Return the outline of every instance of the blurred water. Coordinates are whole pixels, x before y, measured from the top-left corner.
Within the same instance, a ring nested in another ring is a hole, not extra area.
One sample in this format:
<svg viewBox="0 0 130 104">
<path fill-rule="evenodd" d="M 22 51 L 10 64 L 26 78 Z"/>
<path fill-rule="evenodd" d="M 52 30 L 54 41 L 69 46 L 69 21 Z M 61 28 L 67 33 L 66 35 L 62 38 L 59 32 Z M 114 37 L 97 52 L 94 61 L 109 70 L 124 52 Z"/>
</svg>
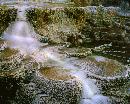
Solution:
<svg viewBox="0 0 130 104">
<path fill-rule="evenodd" d="M 28 8 L 25 6 L 21 6 L 23 7 L 19 7 L 18 10 L 17 18 L 16 22 L 8 27 L 7 32 L 6 30 L 3 36 L 4 39 L 10 42 L 10 43 L 9 47 L 13 48 L 17 48 L 18 49 L 23 53 L 32 53 L 37 50 L 39 49 L 40 42 L 39 44 L 38 40 L 34 37 L 35 35 L 35 33 L 30 25 L 26 20 L 26 15 L 25 10 Z"/>
<path fill-rule="evenodd" d="M 19 49 L 22 53 L 26 54 L 27 53 L 37 60 L 41 61 L 41 62 L 47 58 L 52 60 L 56 62 L 61 66 L 65 68 L 70 69 L 71 75 L 76 77 L 77 79 L 77 80 L 81 81 L 82 85 L 82 97 L 81 104 L 111 104 L 109 103 L 108 102 L 108 98 L 104 96 L 100 95 L 100 92 L 97 86 L 96 86 L 94 81 L 90 79 L 87 79 L 86 76 L 85 72 L 81 70 L 80 72 L 77 67 L 76 67 L 70 63 L 67 63 L 65 60 L 63 61 L 59 58 L 54 53 L 49 50 L 38 51 L 40 46 L 40 44 L 38 40 L 34 37 L 35 34 L 32 29 L 28 22 L 26 20 L 26 13 L 25 15 L 26 6 L 24 6 L 18 9 L 17 21 L 14 24 L 10 26 L 4 34 L 3 38 L 11 43 L 9 45 L 10 48 L 14 48 Z M 34 53 L 36 54 L 31 54 Z M 88 100 L 89 99 L 91 100 Z"/>
<path fill-rule="evenodd" d="M 82 69 L 81 71 L 76 71 L 76 72 L 71 75 L 73 75 L 79 80 L 81 81 L 82 85 L 82 95 L 81 102 L 79 103 L 84 104 L 111 104 L 111 103 L 109 98 L 100 94 L 100 92 L 99 88 L 95 85 L 95 81 L 91 79 L 86 78 L 86 71 L 85 73 Z"/>
<path fill-rule="evenodd" d="M 94 80 L 87 78 L 87 72 L 84 70 L 82 70 L 75 66 L 71 63 L 69 61 L 60 59 L 60 57 L 59 57 L 55 54 L 52 52 L 51 54 L 51 50 L 49 51 L 47 51 L 48 57 L 49 58 L 54 61 L 58 63 L 59 65 L 59 67 L 63 67 L 63 69 L 69 69 L 71 76 L 74 76 L 76 79 L 77 80 L 81 82 L 82 84 L 82 95 L 80 104 L 111 104 L 110 100 L 109 102 L 110 99 L 108 97 L 101 95 L 101 93 L 99 89 L 96 85 L 95 82 L 96 84 L 96 80 Z M 103 61 L 105 60 L 101 58 L 103 57 L 99 57 L 99 61 Z"/>
</svg>

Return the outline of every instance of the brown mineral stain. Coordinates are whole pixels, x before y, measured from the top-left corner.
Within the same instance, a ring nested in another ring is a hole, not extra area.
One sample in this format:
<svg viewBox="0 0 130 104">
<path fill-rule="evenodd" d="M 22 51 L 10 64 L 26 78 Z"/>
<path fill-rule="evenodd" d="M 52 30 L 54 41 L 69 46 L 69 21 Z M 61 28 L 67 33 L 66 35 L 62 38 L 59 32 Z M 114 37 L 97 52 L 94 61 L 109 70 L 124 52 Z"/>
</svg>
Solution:
<svg viewBox="0 0 130 104">
<path fill-rule="evenodd" d="M 11 55 L 16 55 L 18 52 L 18 50 L 7 48 L 6 48 L 1 52 L 0 56 L 4 58 L 7 58 L 13 56 Z"/>
<path fill-rule="evenodd" d="M 51 80 L 70 80 L 74 78 L 74 77 L 69 74 L 69 70 L 65 69 L 61 69 L 56 67 L 47 67 L 40 69 L 40 73 L 41 71 L 42 75 Z"/>
<path fill-rule="evenodd" d="M 96 64 L 96 66 L 97 66 L 104 70 L 106 72 L 104 74 L 108 76 L 114 75 L 115 73 L 123 70 L 124 69 L 123 65 L 115 60 L 107 59 L 106 57 L 106 61 L 97 62 L 94 58 L 90 58 L 89 56 L 89 58 L 91 61 L 92 62 Z"/>
</svg>

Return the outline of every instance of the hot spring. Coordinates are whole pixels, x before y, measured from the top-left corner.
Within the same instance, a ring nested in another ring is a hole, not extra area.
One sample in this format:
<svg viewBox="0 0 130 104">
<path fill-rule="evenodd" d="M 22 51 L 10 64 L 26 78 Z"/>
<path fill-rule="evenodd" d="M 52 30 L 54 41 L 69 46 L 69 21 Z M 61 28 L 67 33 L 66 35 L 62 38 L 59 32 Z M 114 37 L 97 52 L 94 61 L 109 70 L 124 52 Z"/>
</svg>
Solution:
<svg viewBox="0 0 130 104">
<path fill-rule="evenodd" d="M 64 87 L 57 84 L 64 84 L 65 82 L 65 86 L 68 84 L 72 83 L 73 87 L 73 81 L 81 84 L 81 87 L 80 104 L 112 104 L 110 99 L 106 96 L 102 95 L 102 93 L 100 89 L 96 84 L 97 80 L 86 76 L 90 73 L 84 68 L 79 67 L 80 65 L 79 66 L 72 63 L 72 60 L 78 60 L 75 58 L 66 58 L 66 56 L 62 54 L 58 53 L 58 48 L 54 46 L 47 46 L 46 48 L 42 48 L 41 45 L 42 44 L 44 47 L 44 43 L 39 42 L 38 37 L 37 39 L 38 36 L 33 29 L 32 25 L 27 21 L 26 16 L 26 10 L 30 7 L 22 6 L 18 8 L 18 12 L 16 21 L 10 25 L 4 33 L 3 36 L 3 40 L 7 42 L 7 47 L 3 49 L 1 53 L 1 57 L 7 57 L 7 58 L 17 54 L 18 53 L 22 55 L 23 56 L 19 62 L 22 63 L 21 67 L 18 69 L 20 70 L 23 68 L 27 68 L 27 72 L 32 75 L 31 67 L 32 67 L 30 63 L 36 63 L 38 67 L 37 67 L 32 70 L 37 72 L 38 73 L 34 75 L 34 78 L 30 79 L 32 81 L 30 86 L 29 87 L 33 94 L 35 95 L 33 99 L 35 100 L 37 96 L 40 96 L 41 92 L 43 93 L 46 92 L 47 95 L 52 94 L 51 98 L 53 99 L 53 96 L 56 100 L 53 101 L 53 104 L 57 104 L 56 103 L 57 100 L 55 96 L 59 96 L 58 100 L 60 95 L 56 95 L 56 91 L 63 88 L 62 87 Z M 100 62 L 105 61 L 105 58 L 101 57 L 97 57 L 95 61 Z M 93 67 L 93 63 L 90 67 L 89 65 L 85 64 L 88 68 L 88 69 L 95 68 L 95 69 L 98 67 Z M 46 89 L 46 87 L 51 89 L 51 87 L 56 88 L 52 90 Z M 35 89 L 36 86 L 41 88 L 40 89 L 40 91 L 38 91 L 37 92 L 38 88 Z M 64 94 L 70 92 L 65 92 L 62 90 Z M 62 100 L 67 99 L 62 97 Z M 26 86 L 22 87 L 24 88 L 28 85 L 26 84 L 25 83 Z M 39 81 L 35 80 L 39 78 Z M 26 60 L 27 58 L 29 56 L 28 60 Z M 43 82 L 46 80 L 45 84 Z M 28 80 L 31 76 L 27 76 L 29 77 Z M 42 84 L 40 86 L 39 82 L 40 83 Z M 0 43 L 3 44 L 3 42 Z M 56 87 L 59 86 L 61 86 L 60 87 Z M 65 87 L 67 88 L 69 88 L 69 87 Z M 57 93 L 60 94 L 60 92 Z M 62 103 L 65 104 L 65 102 Z M 26 72 L 25 75 L 27 74 Z M 55 86 L 52 85 L 54 84 Z"/>
</svg>

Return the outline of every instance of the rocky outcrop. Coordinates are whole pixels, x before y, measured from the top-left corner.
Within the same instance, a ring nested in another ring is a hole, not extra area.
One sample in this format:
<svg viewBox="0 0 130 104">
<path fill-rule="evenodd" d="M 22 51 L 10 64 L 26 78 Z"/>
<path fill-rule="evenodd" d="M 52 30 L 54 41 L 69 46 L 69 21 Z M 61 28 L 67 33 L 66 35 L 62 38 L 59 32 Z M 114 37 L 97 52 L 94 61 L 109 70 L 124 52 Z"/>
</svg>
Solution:
<svg viewBox="0 0 130 104">
<path fill-rule="evenodd" d="M 50 104 L 56 104 L 57 101 L 58 103 L 59 104 L 71 104 L 75 103 L 73 104 L 78 104 L 80 100 L 81 94 L 81 89 L 80 85 L 81 87 L 80 83 L 75 80 L 67 81 L 54 81 L 53 79 L 53 81 L 45 79 L 41 80 L 43 79 L 39 80 L 37 78 L 37 82 L 36 82 L 41 90 L 42 88 L 43 90 L 48 97 L 49 99 L 45 102 L 47 102 Z M 50 103 L 48 102 L 52 102 L 53 103 Z"/>
<path fill-rule="evenodd" d="M 88 6 L 95 5 L 93 6 L 97 5 L 96 6 L 100 5 L 111 6 L 119 6 L 121 2 L 121 0 L 71 0 L 78 6 Z"/>
<path fill-rule="evenodd" d="M 81 96 L 81 91 L 82 87 L 81 82 L 75 79 L 63 80 L 53 79 L 49 79 L 45 76 L 40 73 L 42 72 L 37 72 L 37 71 L 33 73 L 33 76 L 30 81 L 25 83 L 25 82 L 21 84 L 20 90 L 18 90 L 16 98 L 18 103 L 22 104 L 27 103 L 37 104 L 41 103 L 50 104 L 79 104 Z M 56 76 L 52 76 L 50 75 L 51 78 L 56 77 Z M 54 73 L 49 73 L 52 74 Z M 56 75 L 58 76 L 60 75 Z M 64 78 L 64 75 L 63 76 Z"/>
<path fill-rule="evenodd" d="M 129 29 L 128 26 L 124 26 L 125 24 L 126 18 L 124 18 L 118 15 L 117 13 L 118 9 L 116 8 L 104 8 L 103 6 L 99 6 L 97 7 L 72 7 L 74 8 L 68 7 L 67 8 L 61 7 L 63 8 L 59 7 L 46 9 L 36 9 L 28 10 L 27 13 L 27 17 L 30 23 L 32 23 L 33 26 L 37 33 L 42 36 L 48 38 L 50 43 L 58 43 L 71 42 L 71 44 L 75 46 L 79 46 L 83 45 L 87 43 L 97 44 L 98 45 L 97 43 L 103 44 L 106 43 L 115 42 L 122 43 L 126 43 L 129 41 L 128 34 Z M 118 30 L 118 31 L 115 30 L 119 29 Z M 126 32 L 127 30 L 127 34 Z"/>
<path fill-rule="evenodd" d="M 1 16 L 0 23 L 0 37 L 1 35 L 9 25 L 11 22 L 15 21 L 17 13 L 17 9 L 12 8 L 14 9 L 12 9 L 5 6 L 4 8 L 4 6 L 0 6 L 0 18 Z"/>
</svg>

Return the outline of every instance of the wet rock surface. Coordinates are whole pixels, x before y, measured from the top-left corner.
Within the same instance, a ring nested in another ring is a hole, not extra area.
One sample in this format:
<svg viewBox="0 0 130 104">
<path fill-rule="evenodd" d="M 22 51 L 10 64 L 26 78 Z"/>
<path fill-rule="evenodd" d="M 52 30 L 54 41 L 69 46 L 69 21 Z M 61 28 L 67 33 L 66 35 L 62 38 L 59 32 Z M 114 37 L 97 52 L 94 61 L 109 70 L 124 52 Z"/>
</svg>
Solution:
<svg viewBox="0 0 130 104">
<path fill-rule="evenodd" d="M 49 35 L 51 38 L 51 43 L 55 43 L 55 39 L 59 43 L 66 42 L 68 37 L 64 37 L 66 34 L 71 35 L 75 38 L 71 43 L 71 38 L 69 41 L 72 47 L 75 46 L 77 48 L 65 48 L 66 44 L 53 46 L 44 46 L 39 47 L 37 51 L 31 52 L 30 53 L 26 52 L 23 54 L 16 50 L 8 48 L 3 45 L 0 51 L 0 61 L 1 61 L 0 65 L 1 69 L 0 76 L 1 80 L 0 81 L 1 85 L 0 90 L 4 92 L 0 92 L 0 100 L 2 103 L 17 104 L 37 104 L 41 103 L 46 104 L 79 104 L 83 99 L 83 104 L 89 103 L 91 104 L 100 102 L 106 104 L 111 102 L 107 101 L 109 96 L 111 101 L 112 99 L 112 104 L 116 104 L 120 103 L 129 104 L 129 99 L 130 97 L 128 92 L 129 88 L 129 67 L 126 67 L 122 64 L 115 60 L 110 59 L 105 57 L 93 55 L 93 53 L 98 51 L 92 48 L 87 48 L 77 47 L 80 46 L 83 40 L 83 37 L 78 37 L 82 34 L 79 34 L 79 30 L 81 30 L 88 25 L 88 26 L 97 27 L 94 31 L 99 29 L 100 30 L 104 30 L 104 23 L 100 18 L 98 22 L 102 25 L 96 23 L 90 19 L 86 19 L 84 15 L 85 14 L 81 8 L 75 10 L 71 9 L 66 9 L 66 12 L 60 11 L 64 8 L 60 8 L 56 11 L 54 11 L 58 8 L 52 8 L 55 10 L 43 10 L 42 12 L 37 9 L 36 11 L 43 15 L 37 20 L 38 18 L 34 16 L 34 20 L 38 21 L 42 21 L 41 25 L 33 24 L 34 27 L 37 26 L 42 28 L 42 34 L 47 32 L 45 31 L 50 30 Z M 102 37 L 88 37 L 91 41 L 99 40 L 100 43 Z M 88 21 L 89 25 L 80 23 L 80 22 Z M 57 35 L 57 33 L 61 34 L 57 37 L 51 37 L 53 34 Z M 64 19 L 60 22 L 58 21 L 62 18 L 58 18 L 63 15 Z M 71 23 L 64 21 L 65 20 L 72 20 Z M 62 39 L 58 37 L 63 33 Z M 63 27 L 60 27 L 62 22 L 64 23 Z M 105 48 L 99 50 L 101 53 Z M 73 35 L 68 31 L 73 31 Z M 55 18 L 52 19 L 51 15 L 53 15 Z M 35 9 L 34 10 L 30 16 L 35 12 Z M 99 14 L 97 17 L 103 16 Z M 113 30 L 111 35 L 114 35 Z M 26 50 L 28 48 L 22 47 Z M 100 91 L 98 92 L 97 86 Z M 28 26 L 26 24 L 22 26 Z M 24 34 L 28 36 L 30 34 Z M 2 41 L 0 44 L 4 44 Z M 45 18 L 40 18 L 43 16 Z M 84 95 L 83 88 L 85 92 Z M 11 99 L 12 95 L 14 97 Z M 96 32 L 101 33 L 100 31 Z M 108 26 L 112 24 L 108 24 Z M 64 28 L 66 28 L 66 32 Z M 22 50 L 21 48 L 18 50 Z M 91 39 L 96 39 L 92 40 Z"/>
<path fill-rule="evenodd" d="M 69 72 L 71 70 L 57 69 L 55 63 L 49 63 L 47 60 L 48 65 L 46 64 L 41 64 L 46 66 L 40 71 L 35 62 L 32 61 L 32 65 L 31 62 L 31 58 L 27 58 L 23 59 L 24 66 L 21 70 L 21 75 L 20 77 L 20 73 L 17 69 L 16 73 L 14 72 L 10 72 L 13 74 L 5 74 L 12 77 L 15 79 L 18 74 L 19 76 L 18 78 L 23 78 L 20 80 L 18 80 L 18 88 L 16 91 L 16 97 L 14 98 L 16 102 L 16 104 L 18 103 L 22 104 L 27 103 L 32 103 L 45 102 L 48 104 L 77 104 L 80 102 L 82 85 L 80 81 L 75 78 L 75 77 L 70 75 Z M 97 80 L 97 86 L 98 84 L 101 88 L 103 92 L 103 94 L 111 97 L 114 96 L 113 100 L 118 99 L 124 95 L 124 96 L 120 102 L 125 102 L 129 97 L 128 95 L 124 93 L 124 91 L 127 86 L 128 79 L 122 79 L 122 81 L 121 82 L 121 78 L 112 80 L 108 80 L 107 77 L 103 79 L 102 80 L 101 74 L 102 70 L 99 66 L 95 64 L 96 62 L 91 59 L 92 56 L 88 56 L 85 58 L 80 58 L 72 57 L 67 58 L 66 56 L 67 55 L 60 52 L 62 47 L 56 46 L 52 46 L 50 47 L 46 47 L 54 53 L 57 52 L 56 55 L 61 58 L 60 59 L 70 63 L 74 65 L 80 69 L 78 70 L 85 70 L 88 72 L 94 73 L 92 75 L 88 73 L 88 75 L 86 72 L 86 78 L 92 78 L 96 79 Z M 115 91 L 114 89 L 116 85 L 119 88 L 116 88 L 117 92 L 121 89 L 123 90 L 118 94 L 119 96 L 114 95 Z M 99 61 L 104 61 L 104 58 L 101 58 L 96 60 Z M 67 52 L 75 51 L 72 49 L 68 49 L 69 51 Z M 26 64 L 29 62 L 31 64 Z M 54 68 L 53 70 L 53 66 L 54 64 Z M 56 75 L 57 73 L 57 76 L 53 76 Z M 96 78 L 95 77 L 97 74 Z M 124 81 L 125 83 L 122 82 Z M 112 90 L 111 92 L 109 91 Z"/>
</svg>

